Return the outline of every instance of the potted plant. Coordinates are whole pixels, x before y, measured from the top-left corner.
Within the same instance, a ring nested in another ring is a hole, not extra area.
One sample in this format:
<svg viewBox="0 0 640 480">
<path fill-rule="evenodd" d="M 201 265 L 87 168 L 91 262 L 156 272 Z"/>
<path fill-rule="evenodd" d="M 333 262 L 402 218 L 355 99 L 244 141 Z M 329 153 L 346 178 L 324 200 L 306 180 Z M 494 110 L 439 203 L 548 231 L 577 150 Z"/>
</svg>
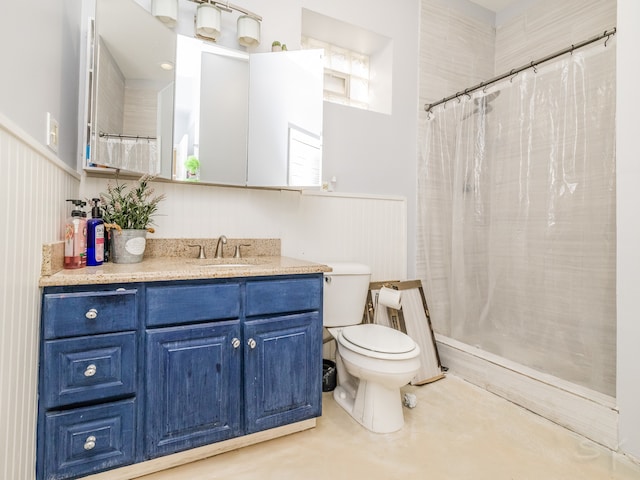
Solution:
<svg viewBox="0 0 640 480">
<path fill-rule="evenodd" d="M 277 41 L 273 41 L 272 44 L 272 52 L 277 52 L 282 51 L 282 49 L 281 42 Z"/>
<path fill-rule="evenodd" d="M 196 156 L 190 155 L 184 163 L 184 165 L 187 171 L 187 175 L 186 179 L 192 181 L 198 181 L 199 177 L 200 162 Z"/>
<path fill-rule="evenodd" d="M 165 198 L 165 194 L 155 195 L 150 183 L 155 177 L 144 175 L 131 188 L 125 183 L 119 183 L 116 178 L 116 186 L 109 182 L 106 193 L 100 193 L 102 216 L 109 234 L 112 258 L 115 263 L 136 263 L 142 261 L 143 256 L 146 245 L 146 232 L 154 232 L 152 226 L 154 216 L 157 212 L 159 202 Z"/>
</svg>

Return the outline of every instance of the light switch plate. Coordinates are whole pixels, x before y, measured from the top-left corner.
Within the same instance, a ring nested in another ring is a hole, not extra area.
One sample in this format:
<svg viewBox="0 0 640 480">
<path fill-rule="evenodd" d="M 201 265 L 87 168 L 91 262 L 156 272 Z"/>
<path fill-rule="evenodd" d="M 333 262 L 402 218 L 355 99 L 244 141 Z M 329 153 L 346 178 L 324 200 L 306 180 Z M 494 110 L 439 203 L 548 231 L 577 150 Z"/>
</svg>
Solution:
<svg viewBox="0 0 640 480">
<path fill-rule="evenodd" d="M 47 118 L 46 143 L 49 148 L 56 153 L 58 152 L 59 138 L 59 125 L 57 120 L 48 112 L 47 114 Z"/>
</svg>

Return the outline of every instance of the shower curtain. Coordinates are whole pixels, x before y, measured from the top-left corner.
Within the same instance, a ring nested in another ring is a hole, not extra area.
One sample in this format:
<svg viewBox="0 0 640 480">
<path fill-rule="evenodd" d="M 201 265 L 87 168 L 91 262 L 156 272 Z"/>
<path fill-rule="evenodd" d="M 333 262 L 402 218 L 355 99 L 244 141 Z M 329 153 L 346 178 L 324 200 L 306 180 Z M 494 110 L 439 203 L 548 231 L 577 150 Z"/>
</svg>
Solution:
<svg viewBox="0 0 640 480">
<path fill-rule="evenodd" d="M 418 273 L 425 286 L 436 332 L 539 371 L 615 397 L 616 324 L 615 295 L 615 45 L 612 40 L 606 45 L 586 48 L 548 64 L 521 73 L 491 87 L 435 107 L 427 119 L 424 152 L 418 175 Z"/>
</svg>

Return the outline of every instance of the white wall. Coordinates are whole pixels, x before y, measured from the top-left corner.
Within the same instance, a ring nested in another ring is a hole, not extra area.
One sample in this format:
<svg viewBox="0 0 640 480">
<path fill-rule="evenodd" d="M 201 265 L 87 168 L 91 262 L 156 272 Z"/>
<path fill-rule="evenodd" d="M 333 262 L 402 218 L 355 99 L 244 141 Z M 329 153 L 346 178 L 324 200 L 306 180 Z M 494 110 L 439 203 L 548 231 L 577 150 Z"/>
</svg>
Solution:
<svg viewBox="0 0 640 480">
<path fill-rule="evenodd" d="M 75 169 L 77 160 L 78 102 L 80 32 L 78 27 L 81 20 L 80 12 L 83 1 L 46 1 L 34 8 L 34 4 L 22 1 L 1 0 L 0 5 L 0 41 L 3 65 L 0 77 L 0 111 L 41 143 L 46 143 L 46 113 L 50 112 L 59 123 L 61 135 L 58 158 Z"/>
<path fill-rule="evenodd" d="M 327 180 L 334 176 L 338 179 L 335 190 L 339 192 L 399 195 L 407 197 L 408 260 L 407 267 L 409 277 L 415 276 L 415 218 L 417 135 L 416 117 L 421 106 L 418 100 L 419 0 L 408 0 L 394 3 L 392 8 L 384 0 L 353 0 L 346 2 L 339 0 L 273 0 L 267 3 L 260 0 L 244 0 L 241 5 L 263 17 L 261 29 L 261 44 L 254 51 L 269 51 L 273 40 L 279 40 L 293 50 L 300 48 L 302 8 L 308 9 L 392 39 L 393 48 L 392 101 L 392 115 L 387 115 L 346 107 L 325 102 L 323 129 L 323 178 Z M 186 35 L 193 35 L 193 14 L 196 4 L 180 1 L 181 11 L 177 31 Z M 223 13 L 222 37 L 217 43 L 237 48 L 234 22 L 237 14 Z M 148 9 L 149 0 L 136 0 Z"/>
<path fill-rule="evenodd" d="M 617 314 L 617 396 L 619 411 L 619 448 L 640 460 L 640 359 L 638 354 L 640 343 L 640 305 L 638 298 L 640 279 L 640 220 L 638 216 L 638 206 L 640 202 L 640 145 L 638 141 L 639 123 L 637 119 L 640 111 L 640 67 L 637 48 L 640 43 L 640 3 L 636 0 L 618 0 L 617 69 L 617 262 L 617 289 L 618 293 Z"/>
</svg>

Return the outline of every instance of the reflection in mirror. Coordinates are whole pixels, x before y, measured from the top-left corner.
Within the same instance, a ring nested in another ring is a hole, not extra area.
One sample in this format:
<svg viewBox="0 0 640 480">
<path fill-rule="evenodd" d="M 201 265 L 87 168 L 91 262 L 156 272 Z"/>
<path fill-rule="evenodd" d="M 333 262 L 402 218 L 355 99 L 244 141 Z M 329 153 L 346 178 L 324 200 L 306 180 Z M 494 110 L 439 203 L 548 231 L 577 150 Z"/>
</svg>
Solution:
<svg viewBox="0 0 640 480">
<path fill-rule="evenodd" d="M 251 186 L 295 187 L 317 187 L 321 185 L 323 98 L 323 50 L 301 50 L 275 53 L 253 54 L 250 58 L 249 116 L 248 171 L 247 184 Z"/>
<path fill-rule="evenodd" d="M 172 135 L 174 83 L 174 70 L 176 45 L 175 34 L 133 0 L 96 0 L 95 79 L 91 126 L 91 147 L 88 161 L 90 166 L 106 166 L 138 173 L 148 173 L 170 178 L 172 158 Z"/>
<path fill-rule="evenodd" d="M 246 53 L 223 48 L 195 38 L 178 35 L 177 48 L 174 135 L 175 157 L 173 176 L 175 180 L 199 181 L 227 185 L 246 185 L 249 65 Z"/>
</svg>

